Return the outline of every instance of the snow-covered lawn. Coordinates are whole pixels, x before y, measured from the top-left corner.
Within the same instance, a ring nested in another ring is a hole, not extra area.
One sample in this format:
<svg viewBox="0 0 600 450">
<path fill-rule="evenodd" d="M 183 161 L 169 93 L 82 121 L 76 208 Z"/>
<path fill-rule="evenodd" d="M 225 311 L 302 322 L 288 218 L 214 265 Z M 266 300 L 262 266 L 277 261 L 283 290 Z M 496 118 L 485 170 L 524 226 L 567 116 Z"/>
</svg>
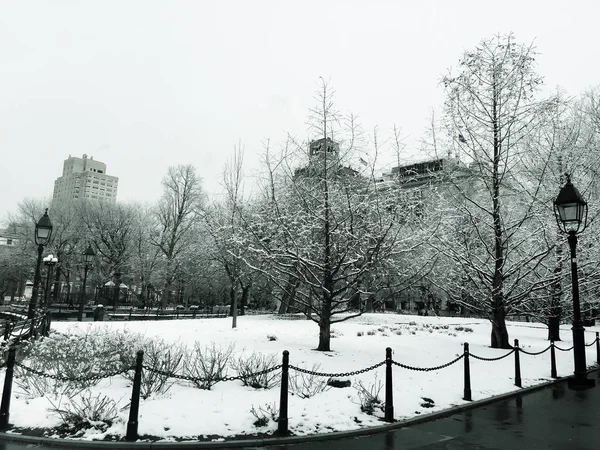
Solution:
<svg viewBox="0 0 600 450">
<path fill-rule="evenodd" d="M 333 326 L 332 352 L 316 352 L 318 328 L 312 321 L 284 319 L 273 316 L 247 316 L 238 318 L 238 328 L 231 329 L 231 318 L 161 321 L 76 323 L 72 322 L 54 322 L 52 329 L 71 334 L 92 330 L 127 330 L 161 338 L 170 343 L 190 345 L 197 341 L 207 345 L 212 342 L 224 348 L 233 343 L 235 355 L 254 351 L 276 354 L 279 363 L 284 349 L 290 351 L 290 364 L 310 369 L 318 363 L 322 372 L 352 372 L 385 360 L 385 347 L 393 348 L 393 359 L 403 364 L 425 368 L 447 363 L 463 353 L 463 342 L 469 342 L 471 354 L 484 357 L 496 357 L 508 352 L 489 348 L 490 324 L 486 320 L 455 318 L 420 317 L 389 314 L 367 314 Z M 169 439 L 189 439 L 227 437 L 245 434 L 272 433 L 278 426 L 273 420 L 263 427 L 254 426 L 256 419 L 250 411 L 279 403 L 279 386 L 265 390 L 246 387 L 239 381 L 217 383 L 211 390 L 201 390 L 184 381 L 178 381 L 166 394 L 151 396 L 140 403 L 139 434 Z M 352 387 L 332 388 L 307 399 L 289 395 L 289 429 L 296 435 L 347 430 L 382 424 L 381 418 L 361 412 L 356 386 L 360 380 L 366 387 L 385 380 L 385 366 L 351 378 Z M 463 360 L 449 367 L 429 372 L 407 370 L 394 365 L 393 383 L 395 418 L 400 420 L 463 404 Z M 518 389 L 514 384 L 514 359 L 512 355 L 499 361 L 487 362 L 470 359 L 473 401 Z M 51 428 L 60 425 L 60 416 L 48 410 L 51 406 L 47 397 L 28 398 L 14 385 L 10 413 L 10 423 L 19 428 Z M 86 432 L 85 439 L 101 439 L 106 434 L 124 436 L 129 412 L 127 407 L 131 394 L 131 383 L 122 376 L 104 380 L 90 389 L 93 393 L 107 395 L 124 407 L 115 423 L 105 432 Z M 534 352 L 548 347 L 546 328 L 540 324 L 515 322 L 509 324 L 510 339 L 518 338 L 523 349 Z M 538 356 L 520 355 L 523 388 L 550 380 L 550 351 Z M 558 376 L 572 374 L 573 353 L 556 351 Z M 562 327 L 563 341 L 556 345 L 565 348 L 572 346 L 570 326 Z M 587 348 L 588 366 L 596 363 L 595 345 Z M 586 342 L 593 342 L 598 326 L 586 330 Z M 384 400 L 385 388 L 381 388 L 380 397 Z M 0 380 L 4 380 L 4 368 Z"/>
</svg>

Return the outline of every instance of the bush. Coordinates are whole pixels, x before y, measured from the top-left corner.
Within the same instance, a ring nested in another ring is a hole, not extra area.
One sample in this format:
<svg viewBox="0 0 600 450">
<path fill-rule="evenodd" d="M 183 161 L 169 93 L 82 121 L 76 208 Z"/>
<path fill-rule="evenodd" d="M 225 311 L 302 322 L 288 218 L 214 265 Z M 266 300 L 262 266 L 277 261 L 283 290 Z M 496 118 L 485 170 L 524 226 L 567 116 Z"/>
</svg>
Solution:
<svg viewBox="0 0 600 450">
<path fill-rule="evenodd" d="M 330 388 L 328 384 L 329 379 L 321 376 L 294 371 L 294 374 L 289 377 L 289 391 L 303 399 L 309 398 Z M 310 370 L 314 372 L 320 371 L 320 364 L 314 364 Z"/>
<path fill-rule="evenodd" d="M 277 337 L 274 335 L 267 335 L 267 339 L 270 341 L 277 341 Z"/>
<path fill-rule="evenodd" d="M 360 337 L 364 335 L 364 332 L 362 331 L 358 331 L 357 334 L 358 337 Z"/>
<path fill-rule="evenodd" d="M 185 351 L 180 344 L 168 344 L 162 340 L 154 339 L 148 339 L 141 345 L 144 352 L 143 364 L 145 368 L 142 372 L 140 396 L 145 400 L 153 394 L 163 394 L 167 392 L 175 382 L 174 379 L 165 374 L 157 373 L 156 370 L 169 373 L 175 373 L 182 365 L 182 361 Z M 134 371 L 129 371 L 126 377 L 133 383 Z"/>
<path fill-rule="evenodd" d="M 191 382 L 198 388 L 208 390 L 227 375 L 227 366 L 235 346 L 231 344 L 225 349 L 216 346 L 214 342 L 209 346 L 203 347 L 200 342 L 196 341 L 192 350 L 187 353 L 187 358 L 185 366 L 185 375 L 195 379 Z"/>
<path fill-rule="evenodd" d="M 361 410 L 367 414 L 372 415 L 377 410 L 383 411 L 384 405 L 379 396 L 383 386 L 382 382 L 375 379 L 375 382 L 366 387 L 362 381 L 359 381 L 355 387 L 357 394 Z"/>
<path fill-rule="evenodd" d="M 265 354 L 253 352 L 250 356 L 240 356 L 232 362 L 232 366 L 237 372 L 240 377 L 242 377 L 242 381 L 245 386 L 250 386 L 256 389 L 269 389 L 278 385 L 280 381 L 280 372 L 277 370 L 267 373 L 257 374 L 257 373 L 271 368 L 277 365 L 277 354 Z"/>
<path fill-rule="evenodd" d="M 368 330 L 367 333 L 368 336 L 372 336 L 376 334 L 375 330 Z"/>
<path fill-rule="evenodd" d="M 18 355 L 18 359 L 26 366 L 50 375 L 56 375 L 72 379 L 71 381 L 54 380 L 33 374 L 21 368 L 16 368 L 17 373 L 16 382 L 26 395 L 31 397 L 44 396 L 49 394 L 58 395 L 66 394 L 70 395 L 97 384 L 100 380 L 75 380 L 76 378 L 85 377 L 101 376 L 108 373 L 121 371 L 133 366 L 134 359 L 131 355 L 140 344 L 142 340 L 141 335 L 124 332 L 111 333 L 106 330 L 92 330 L 88 328 L 85 332 L 70 335 L 54 332 L 44 339 L 33 341 L 22 348 Z"/>
<path fill-rule="evenodd" d="M 271 404 L 266 404 L 259 407 L 258 412 L 253 405 L 250 411 L 257 420 L 253 423 L 256 427 L 260 427 L 267 426 L 271 421 L 278 422 L 279 410 L 276 405 L 276 403 Z"/>
<path fill-rule="evenodd" d="M 53 405 L 49 410 L 59 414 L 63 423 L 61 428 L 70 434 L 77 433 L 84 429 L 93 428 L 104 432 L 110 427 L 118 416 L 118 405 L 111 399 L 106 396 L 98 394 L 94 396 L 88 391 L 82 394 L 79 401 L 75 401 L 72 396 L 62 410 L 59 405 Z"/>
</svg>

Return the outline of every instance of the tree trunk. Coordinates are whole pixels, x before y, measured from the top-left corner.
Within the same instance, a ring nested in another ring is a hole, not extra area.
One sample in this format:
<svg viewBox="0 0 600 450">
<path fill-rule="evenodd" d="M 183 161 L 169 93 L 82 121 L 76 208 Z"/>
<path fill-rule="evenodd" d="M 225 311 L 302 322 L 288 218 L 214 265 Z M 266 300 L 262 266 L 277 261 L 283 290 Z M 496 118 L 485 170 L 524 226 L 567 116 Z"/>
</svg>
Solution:
<svg viewBox="0 0 600 450">
<path fill-rule="evenodd" d="M 115 274 L 115 283 L 113 297 L 112 302 L 113 300 L 113 309 L 116 311 L 119 302 L 120 290 L 121 279 L 120 274 Z"/>
<path fill-rule="evenodd" d="M 322 314 L 319 323 L 319 344 L 317 348 L 318 351 L 330 351 L 330 330 L 331 322 L 329 314 Z"/>
<path fill-rule="evenodd" d="M 237 326 L 237 296 L 235 292 L 235 288 L 232 286 L 230 289 L 230 310 L 232 318 L 232 328 L 236 328 Z"/>
<path fill-rule="evenodd" d="M 548 340 L 555 341 L 560 341 L 560 317 L 558 316 L 553 316 L 549 318 L 548 323 Z"/>
<path fill-rule="evenodd" d="M 492 312 L 493 316 L 492 321 L 491 344 L 491 348 L 511 349 L 512 347 L 509 342 L 509 337 L 508 332 L 506 326 L 506 313 L 503 307 L 498 308 L 494 308 Z"/>
<path fill-rule="evenodd" d="M 300 280 L 298 278 L 290 276 L 288 280 L 286 285 L 286 289 L 282 296 L 280 305 L 279 310 L 279 314 L 298 312 L 294 310 L 295 303 L 295 299 L 296 291 L 300 284 Z"/>
<path fill-rule="evenodd" d="M 242 287 L 242 294 L 240 304 L 240 315 L 243 316 L 245 315 L 245 306 L 247 303 L 251 286 L 252 285 L 245 285 L 243 286 Z"/>
</svg>

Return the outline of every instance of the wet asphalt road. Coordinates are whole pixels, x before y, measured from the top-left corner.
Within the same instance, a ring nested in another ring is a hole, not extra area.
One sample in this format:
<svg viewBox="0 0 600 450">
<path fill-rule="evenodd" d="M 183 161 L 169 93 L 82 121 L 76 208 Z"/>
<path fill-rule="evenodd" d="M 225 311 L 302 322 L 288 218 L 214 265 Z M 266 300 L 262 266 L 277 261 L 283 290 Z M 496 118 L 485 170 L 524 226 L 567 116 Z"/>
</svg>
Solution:
<svg viewBox="0 0 600 450">
<path fill-rule="evenodd" d="M 565 382 L 519 397 L 484 406 L 430 422 L 378 435 L 359 438 L 281 446 L 255 447 L 251 450 L 410 450 L 414 449 L 429 450 L 507 450 L 518 449 L 595 450 L 600 449 L 600 387 L 579 391 L 570 390 Z M 29 449 L 44 450 L 58 449 L 62 447 L 17 444 L 0 442 L 0 450 L 22 450 Z"/>
<path fill-rule="evenodd" d="M 274 450 L 406 450 L 412 449 L 438 450 L 508 450 L 519 449 L 596 450 L 600 449 L 600 386 L 583 391 L 572 391 L 563 383 L 517 398 L 487 405 L 473 410 L 455 414 L 450 417 L 376 436 L 317 443 L 262 448 Z"/>
</svg>

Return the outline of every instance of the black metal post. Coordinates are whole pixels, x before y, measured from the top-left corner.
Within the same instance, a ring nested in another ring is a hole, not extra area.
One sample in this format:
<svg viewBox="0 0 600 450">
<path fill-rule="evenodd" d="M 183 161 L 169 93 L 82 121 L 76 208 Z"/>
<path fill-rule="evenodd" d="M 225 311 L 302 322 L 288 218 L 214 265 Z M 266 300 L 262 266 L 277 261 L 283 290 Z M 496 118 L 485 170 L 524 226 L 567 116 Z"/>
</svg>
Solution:
<svg viewBox="0 0 600 450">
<path fill-rule="evenodd" d="M 44 333 L 44 336 L 48 336 L 49 334 L 50 329 L 52 321 L 52 312 L 50 311 L 46 311 L 46 321 Z"/>
<path fill-rule="evenodd" d="M 595 342 L 596 346 L 596 361 L 599 366 L 600 364 L 600 333 L 598 332 L 596 332 L 596 338 Z"/>
<path fill-rule="evenodd" d="M 34 284 L 32 290 L 32 295 L 29 303 L 28 314 L 28 319 L 33 319 L 35 315 L 35 310 L 37 306 L 39 285 L 41 281 L 41 271 L 42 255 L 44 247 L 41 243 L 38 247 L 38 256 L 35 271 L 34 280 Z"/>
<path fill-rule="evenodd" d="M 140 350 L 137 353 L 135 371 L 133 384 L 129 418 L 127 425 L 126 438 L 127 441 L 136 441 L 138 436 L 138 425 L 139 405 L 141 386 L 141 380 L 144 351 Z"/>
<path fill-rule="evenodd" d="M 577 244 L 577 236 L 575 230 L 570 230 L 568 237 L 569 247 L 570 245 L 571 261 L 572 295 L 573 299 L 573 324 L 572 329 L 573 337 L 574 369 L 574 378 L 569 380 L 569 387 L 576 389 L 581 389 L 594 386 L 595 380 L 587 378 L 587 371 L 584 329 L 581 314 L 579 294 L 579 288 L 577 268 L 576 248 Z"/>
<path fill-rule="evenodd" d="M 519 340 L 515 338 L 514 342 L 515 366 L 515 385 L 518 387 L 522 387 L 521 373 L 520 364 L 520 355 Z"/>
<path fill-rule="evenodd" d="M 283 351 L 282 368 L 282 373 L 280 395 L 280 404 L 278 424 L 278 432 L 280 435 L 284 435 L 288 434 L 288 395 L 289 373 L 289 351 Z"/>
<path fill-rule="evenodd" d="M 49 260 L 50 261 L 45 261 L 44 263 L 47 267 L 47 276 L 45 288 L 44 293 L 44 298 L 43 307 L 46 308 L 48 307 L 48 299 L 52 284 L 51 283 L 51 279 L 53 276 L 53 269 L 56 264 L 56 262 Z"/>
<path fill-rule="evenodd" d="M 2 398 L 0 406 L 0 431 L 6 431 L 9 424 L 9 412 L 12 389 L 12 384 L 14 372 L 14 368 L 16 353 L 16 347 L 10 347 L 8 352 L 7 365 L 5 376 Z"/>
<path fill-rule="evenodd" d="M 387 422 L 394 422 L 393 392 L 392 379 L 392 350 L 389 346 L 386 350 L 386 356 L 385 360 L 386 364 L 386 382 L 385 387 L 386 391 L 385 398 L 385 409 L 384 413 L 385 415 L 384 420 Z"/>
<path fill-rule="evenodd" d="M 89 268 L 89 265 L 86 263 L 84 267 L 84 277 L 83 282 L 82 291 L 80 294 L 80 298 L 78 314 L 78 321 L 83 321 L 83 316 L 86 288 L 87 276 Z"/>
<path fill-rule="evenodd" d="M 469 349 L 469 344 L 464 342 L 464 389 L 463 400 L 472 401 L 471 385 L 470 372 Z"/>
<path fill-rule="evenodd" d="M 551 377 L 553 378 L 557 378 L 556 357 L 555 349 L 555 345 L 554 341 L 551 341 L 551 345 L 550 349 L 551 353 Z"/>
</svg>

